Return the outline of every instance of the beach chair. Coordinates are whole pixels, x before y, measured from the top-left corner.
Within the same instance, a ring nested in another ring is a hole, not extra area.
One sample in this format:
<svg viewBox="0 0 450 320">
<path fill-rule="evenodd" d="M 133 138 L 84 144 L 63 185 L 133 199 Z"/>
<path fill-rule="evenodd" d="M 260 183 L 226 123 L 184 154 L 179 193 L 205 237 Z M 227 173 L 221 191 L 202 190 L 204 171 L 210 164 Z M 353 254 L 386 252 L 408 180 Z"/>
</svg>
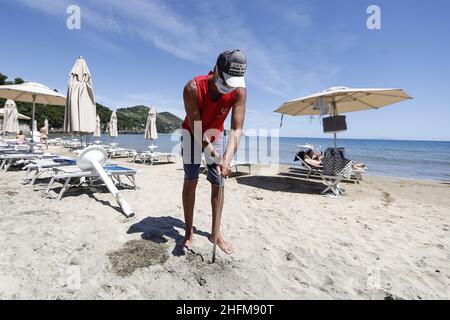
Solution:
<svg viewBox="0 0 450 320">
<path fill-rule="evenodd" d="M 312 176 L 319 177 L 321 176 L 323 171 L 323 167 L 321 166 L 315 166 L 311 164 L 308 164 L 303 158 L 301 153 L 305 153 L 309 150 L 321 150 L 321 148 L 322 147 L 309 144 L 305 144 L 307 145 L 298 145 L 298 151 L 295 156 L 294 161 L 298 163 L 296 167 L 296 169 L 298 169 L 305 174 L 306 179 L 308 179 Z"/>
<path fill-rule="evenodd" d="M 84 180 L 87 181 L 90 186 L 94 186 L 95 182 L 101 181 L 100 176 L 95 170 L 84 171 L 77 166 L 62 166 L 53 168 L 53 174 L 44 194 L 48 195 L 50 191 L 53 187 L 56 181 L 60 181 L 63 186 L 56 198 L 58 201 L 61 200 L 64 194 L 69 188 L 78 187 L 82 185 L 81 183 L 77 183 L 71 184 L 71 182 Z M 108 164 L 102 167 L 116 185 L 124 187 L 128 185 L 122 183 L 121 177 L 125 177 L 130 182 L 133 189 L 137 188 L 135 180 L 136 170 L 116 165 Z"/>
<path fill-rule="evenodd" d="M 320 194 L 326 195 L 330 190 L 334 195 L 334 196 L 338 197 L 344 194 L 344 190 L 340 187 L 340 183 L 344 180 L 350 180 L 353 172 L 352 166 L 354 162 L 344 157 L 344 153 L 339 150 L 336 152 L 326 152 L 323 161 L 323 172 L 321 175 L 323 182 L 327 187 Z"/>
<path fill-rule="evenodd" d="M 131 161 L 135 163 L 139 162 L 144 164 L 148 162 L 151 166 L 152 165 L 157 162 L 159 162 L 176 163 L 178 155 L 173 153 L 151 152 L 153 151 L 134 151 L 136 150 L 129 152 L 129 157 L 133 158 L 132 159 Z"/>
<path fill-rule="evenodd" d="M 239 167 L 247 167 L 248 169 L 249 174 L 251 174 L 251 168 L 253 164 L 249 162 L 234 160 L 232 160 L 230 164 L 231 169 L 232 167 L 232 171 L 234 170 L 237 175 L 239 171 Z M 206 173 L 207 169 L 206 159 L 204 155 L 205 154 L 202 154 L 201 161 L 201 172 L 202 174 Z"/>
<path fill-rule="evenodd" d="M 64 166 L 76 166 L 76 160 L 72 158 L 58 157 L 59 158 L 42 159 L 38 159 L 30 160 L 28 164 L 24 166 L 23 170 L 26 170 L 26 172 L 23 179 L 24 183 L 29 183 L 30 185 L 34 185 L 37 178 L 41 177 L 45 173 L 52 173 L 54 168 Z"/>
<path fill-rule="evenodd" d="M 27 163 L 27 161 L 38 159 L 46 159 L 59 157 L 56 155 L 54 155 L 46 153 L 12 153 L 10 154 L 0 154 L 0 172 L 7 172 L 12 165 L 25 164 Z"/>
<path fill-rule="evenodd" d="M 136 150 L 132 149 L 121 148 L 104 146 L 105 151 L 106 150 L 109 159 L 114 158 L 125 158 L 123 157 L 129 158 L 132 153 L 136 152 Z"/>
</svg>

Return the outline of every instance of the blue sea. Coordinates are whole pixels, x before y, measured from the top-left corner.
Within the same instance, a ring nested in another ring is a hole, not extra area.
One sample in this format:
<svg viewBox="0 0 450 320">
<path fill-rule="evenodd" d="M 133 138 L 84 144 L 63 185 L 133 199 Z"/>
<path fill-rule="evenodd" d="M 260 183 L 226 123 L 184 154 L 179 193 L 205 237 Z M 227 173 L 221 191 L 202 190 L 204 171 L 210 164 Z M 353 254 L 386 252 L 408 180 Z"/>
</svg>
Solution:
<svg viewBox="0 0 450 320">
<path fill-rule="evenodd" d="M 365 163 L 368 168 L 368 174 L 409 178 L 426 179 L 450 181 L 450 142 L 422 141 L 385 140 L 338 139 L 338 147 L 344 147 L 347 158 Z M 318 145 L 325 149 L 333 146 L 333 140 L 323 138 L 302 138 L 282 137 L 275 139 L 248 137 L 242 140 L 238 153 L 239 160 L 268 164 L 277 162 L 281 164 L 294 164 L 293 160 L 299 145 L 310 144 Z M 149 143 L 142 135 L 121 135 L 116 139 L 120 147 L 141 150 L 146 150 Z M 164 135 L 160 134 L 155 144 L 160 152 L 172 152 L 179 153 L 179 136 Z M 111 140 L 107 135 L 99 139 L 110 144 Z"/>
</svg>

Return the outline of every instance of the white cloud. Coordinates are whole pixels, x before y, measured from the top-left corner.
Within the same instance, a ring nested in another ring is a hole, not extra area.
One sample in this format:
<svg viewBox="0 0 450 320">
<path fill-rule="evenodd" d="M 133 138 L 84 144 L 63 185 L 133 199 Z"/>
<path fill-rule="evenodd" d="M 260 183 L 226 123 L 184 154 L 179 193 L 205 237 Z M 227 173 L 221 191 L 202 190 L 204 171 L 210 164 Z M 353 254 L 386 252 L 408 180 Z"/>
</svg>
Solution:
<svg viewBox="0 0 450 320">
<path fill-rule="evenodd" d="M 225 49 L 234 48 L 241 48 L 248 56 L 247 82 L 262 91 L 285 99 L 294 97 L 300 93 L 312 89 L 317 90 L 322 85 L 331 81 L 339 70 L 337 66 L 330 64 L 321 52 L 321 41 L 311 44 L 303 44 L 304 49 L 298 49 L 298 43 L 302 40 L 294 37 L 297 30 L 305 30 L 311 27 L 312 20 L 306 7 L 296 2 L 275 5 L 271 2 L 262 2 L 261 9 L 274 11 L 273 17 L 279 25 L 287 26 L 292 29 L 294 43 L 286 43 L 285 39 L 276 39 L 273 34 L 269 37 L 252 28 L 247 17 L 235 7 L 234 3 L 219 1 L 198 1 L 187 3 L 175 3 L 170 6 L 161 0 L 110 0 L 106 1 L 86 0 L 79 4 L 82 10 L 82 26 L 91 33 L 96 32 L 92 37 L 100 39 L 102 34 L 111 36 L 117 34 L 141 39 L 153 46 L 183 60 L 212 67 L 218 53 Z M 74 1 L 62 0 L 18 0 L 28 6 L 54 16 L 65 16 L 65 7 Z M 111 43 L 109 47 L 118 47 Z M 105 36 L 103 41 L 108 42 Z"/>
<path fill-rule="evenodd" d="M 283 96 L 293 91 L 299 76 L 289 73 L 291 67 L 282 60 L 283 52 L 277 53 L 277 43 L 265 43 L 263 39 L 259 39 L 250 28 L 246 25 L 244 17 L 240 16 L 232 5 L 219 2 L 203 2 L 199 4 L 190 4 L 193 17 L 180 14 L 160 0 L 131 0 L 127 1 L 117 0 L 111 0 L 104 2 L 89 0 L 81 4 L 83 26 L 101 32 L 125 34 L 140 38 L 154 46 L 179 58 L 200 64 L 212 66 L 218 53 L 227 48 L 242 48 L 249 58 L 248 81 L 263 91 L 276 95 Z M 71 1 L 65 0 L 19 0 L 24 4 L 51 15 L 65 15 L 65 7 L 69 5 Z M 306 26 L 310 24 L 310 19 L 306 12 L 290 10 L 284 14 L 284 19 Z M 230 24 L 234 28 L 224 28 Z M 216 10 L 219 5 L 221 10 Z"/>
</svg>

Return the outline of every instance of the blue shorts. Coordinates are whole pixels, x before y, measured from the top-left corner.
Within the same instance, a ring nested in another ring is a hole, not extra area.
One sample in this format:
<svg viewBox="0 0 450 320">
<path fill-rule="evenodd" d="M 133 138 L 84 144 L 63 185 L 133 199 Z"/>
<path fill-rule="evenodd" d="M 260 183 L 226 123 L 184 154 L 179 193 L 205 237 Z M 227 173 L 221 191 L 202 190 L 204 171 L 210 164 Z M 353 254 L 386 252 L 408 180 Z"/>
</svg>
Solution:
<svg viewBox="0 0 450 320">
<path fill-rule="evenodd" d="M 204 162 L 202 159 L 202 147 L 198 143 L 194 141 L 193 135 L 188 132 L 186 134 L 183 131 L 181 145 L 181 152 L 183 160 L 184 178 L 187 181 L 198 180 L 199 178 L 201 163 L 206 164 L 207 172 L 207 179 L 211 184 L 218 185 L 220 184 L 220 176 L 217 171 L 217 164 L 214 159 L 208 152 L 204 152 Z M 221 158 L 223 154 L 223 146 L 222 139 L 221 137 L 212 142 L 215 149 L 220 155 Z"/>
</svg>

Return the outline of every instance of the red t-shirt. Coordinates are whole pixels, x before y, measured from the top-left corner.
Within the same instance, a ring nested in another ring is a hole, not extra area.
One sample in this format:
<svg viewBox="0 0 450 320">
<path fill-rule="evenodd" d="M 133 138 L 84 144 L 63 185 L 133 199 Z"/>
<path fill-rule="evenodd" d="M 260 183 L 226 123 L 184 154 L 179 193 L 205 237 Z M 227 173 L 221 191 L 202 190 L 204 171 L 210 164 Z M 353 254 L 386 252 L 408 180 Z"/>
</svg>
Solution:
<svg viewBox="0 0 450 320">
<path fill-rule="evenodd" d="M 235 103 L 236 91 L 223 95 L 215 102 L 211 101 L 208 95 L 208 76 L 213 73 L 211 71 L 209 75 L 199 76 L 194 78 L 197 87 L 198 97 L 198 106 L 199 106 L 202 123 L 202 133 L 210 129 L 216 129 L 223 133 L 224 127 L 224 123 L 230 111 Z M 187 115 L 181 127 L 188 130 L 192 133 L 189 122 Z M 211 141 L 214 142 L 214 137 L 210 137 Z"/>
</svg>

